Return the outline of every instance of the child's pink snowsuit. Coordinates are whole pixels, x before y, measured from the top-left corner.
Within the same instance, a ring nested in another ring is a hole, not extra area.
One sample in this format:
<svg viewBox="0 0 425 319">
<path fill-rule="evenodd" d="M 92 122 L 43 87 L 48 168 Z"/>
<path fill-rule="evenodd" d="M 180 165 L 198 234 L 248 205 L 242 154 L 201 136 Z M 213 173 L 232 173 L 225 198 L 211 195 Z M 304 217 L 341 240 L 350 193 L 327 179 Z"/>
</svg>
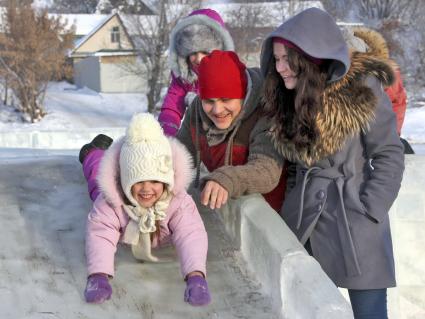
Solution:
<svg viewBox="0 0 425 319">
<path fill-rule="evenodd" d="M 97 168 L 98 165 L 91 165 L 90 160 L 97 160 L 101 158 L 98 174 L 91 174 L 87 171 L 89 177 L 97 175 L 98 187 L 94 186 L 94 193 L 99 193 L 88 217 L 86 240 L 86 252 L 88 275 L 96 273 L 103 273 L 114 276 L 114 257 L 118 243 L 130 219 L 123 208 L 124 198 L 119 178 L 119 155 L 123 141 L 122 139 L 112 144 L 110 148 L 97 158 L 94 152 L 89 153 L 92 157 L 87 156 L 84 162 L 86 168 Z M 167 210 L 166 218 L 160 222 L 160 233 L 159 238 L 155 236 L 151 247 L 156 247 L 160 244 L 171 243 L 175 246 L 180 262 L 182 277 L 193 271 L 200 271 L 206 274 L 206 262 L 208 242 L 205 228 L 194 201 L 186 192 L 193 175 L 191 157 L 183 145 L 173 138 L 170 142 L 172 149 L 173 156 L 174 180 L 173 197 Z"/>
</svg>

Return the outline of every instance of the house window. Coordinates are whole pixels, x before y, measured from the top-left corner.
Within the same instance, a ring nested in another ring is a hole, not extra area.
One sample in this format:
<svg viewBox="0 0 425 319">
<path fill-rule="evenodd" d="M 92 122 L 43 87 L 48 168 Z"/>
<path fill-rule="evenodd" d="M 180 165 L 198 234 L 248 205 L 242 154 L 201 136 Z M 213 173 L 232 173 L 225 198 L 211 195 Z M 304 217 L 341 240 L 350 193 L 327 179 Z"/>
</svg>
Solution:
<svg viewBox="0 0 425 319">
<path fill-rule="evenodd" d="M 120 41 L 120 31 L 118 26 L 114 27 L 113 26 L 111 33 L 111 42 L 114 43 L 119 43 Z"/>
</svg>

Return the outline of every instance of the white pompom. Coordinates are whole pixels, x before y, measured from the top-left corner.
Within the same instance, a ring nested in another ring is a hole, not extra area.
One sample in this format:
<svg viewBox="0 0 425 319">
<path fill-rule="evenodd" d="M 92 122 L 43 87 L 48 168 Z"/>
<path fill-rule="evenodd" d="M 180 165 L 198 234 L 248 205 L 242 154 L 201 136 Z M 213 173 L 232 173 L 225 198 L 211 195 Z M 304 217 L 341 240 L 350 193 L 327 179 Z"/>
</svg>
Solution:
<svg viewBox="0 0 425 319">
<path fill-rule="evenodd" d="M 128 142 L 132 143 L 136 143 L 144 141 L 149 141 L 158 140 L 163 137 L 163 133 L 162 129 L 160 125 L 153 115 L 149 113 L 136 113 L 132 118 L 128 128 L 127 129 L 126 137 Z"/>
</svg>

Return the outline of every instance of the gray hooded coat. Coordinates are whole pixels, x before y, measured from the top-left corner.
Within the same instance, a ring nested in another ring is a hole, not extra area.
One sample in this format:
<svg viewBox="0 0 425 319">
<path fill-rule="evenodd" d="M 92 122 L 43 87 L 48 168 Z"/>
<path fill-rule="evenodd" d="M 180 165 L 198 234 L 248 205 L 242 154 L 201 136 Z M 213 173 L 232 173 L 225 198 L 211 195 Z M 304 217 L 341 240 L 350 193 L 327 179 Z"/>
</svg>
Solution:
<svg viewBox="0 0 425 319">
<path fill-rule="evenodd" d="M 262 48 L 261 66 L 264 76 L 268 73 L 273 58 L 272 37 L 279 37 L 291 41 L 311 56 L 327 60 L 328 81 L 322 97 L 323 111 L 316 115 L 319 135 L 315 143 L 309 147 L 298 147 L 289 139 L 272 134 L 275 146 L 284 157 L 297 164 L 295 185 L 287 194 L 281 213 L 284 220 L 303 244 L 310 240 L 313 255 L 337 286 L 353 289 L 377 289 L 395 286 L 395 275 L 391 235 L 388 212 L 399 191 L 404 167 L 403 149 L 396 131 L 396 120 L 389 100 L 382 87 L 391 84 L 394 75 L 391 68 L 385 61 L 374 56 L 374 52 L 363 53 L 354 52 L 351 57 L 338 27 L 328 13 L 311 7 L 286 21 L 266 38 Z M 273 117 L 273 125 L 279 125 Z"/>
</svg>

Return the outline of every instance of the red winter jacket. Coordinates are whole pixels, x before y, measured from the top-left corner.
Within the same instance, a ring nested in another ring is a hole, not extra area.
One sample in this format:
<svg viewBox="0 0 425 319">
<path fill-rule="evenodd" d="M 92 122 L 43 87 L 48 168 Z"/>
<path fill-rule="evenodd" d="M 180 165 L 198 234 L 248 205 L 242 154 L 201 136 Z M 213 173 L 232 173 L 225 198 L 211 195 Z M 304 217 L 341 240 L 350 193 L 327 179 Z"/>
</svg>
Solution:
<svg viewBox="0 0 425 319">
<path fill-rule="evenodd" d="M 397 131 L 400 136 L 402 127 L 404 120 L 406 110 L 407 98 L 405 89 L 403 86 L 401 74 L 398 68 L 393 71 L 395 71 L 395 81 L 393 85 L 385 89 L 385 90 L 388 95 L 390 99 L 392 104 L 393 110 L 396 114 L 397 122 Z"/>
</svg>

